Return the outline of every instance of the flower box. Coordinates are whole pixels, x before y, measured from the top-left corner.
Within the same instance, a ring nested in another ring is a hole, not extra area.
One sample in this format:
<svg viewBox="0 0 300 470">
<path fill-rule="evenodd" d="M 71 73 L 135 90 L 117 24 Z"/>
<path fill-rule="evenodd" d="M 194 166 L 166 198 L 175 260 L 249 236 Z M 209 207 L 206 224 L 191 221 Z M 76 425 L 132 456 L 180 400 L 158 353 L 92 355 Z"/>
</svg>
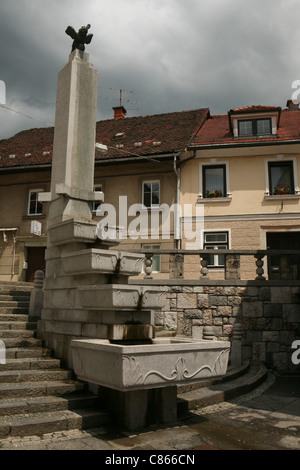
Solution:
<svg viewBox="0 0 300 470">
<path fill-rule="evenodd" d="M 211 198 L 222 197 L 223 195 L 221 190 L 217 190 L 218 189 L 214 190 L 207 190 L 206 192 L 206 196 L 207 198 Z"/>
<path fill-rule="evenodd" d="M 289 194 L 290 192 L 290 187 L 287 185 L 278 185 L 274 187 L 274 194 Z"/>
</svg>

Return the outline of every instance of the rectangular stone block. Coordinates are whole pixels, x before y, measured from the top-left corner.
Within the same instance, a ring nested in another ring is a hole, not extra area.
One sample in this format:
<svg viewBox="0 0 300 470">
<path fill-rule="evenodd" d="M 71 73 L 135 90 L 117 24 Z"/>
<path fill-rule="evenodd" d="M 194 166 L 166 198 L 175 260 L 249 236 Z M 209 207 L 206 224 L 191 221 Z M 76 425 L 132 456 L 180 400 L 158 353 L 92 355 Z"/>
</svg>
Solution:
<svg viewBox="0 0 300 470">
<path fill-rule="evenodd" d="M 287 304 L 283 306 L 283 318 L 284 322 L 289 323 L 300 323 L 300 305 L 298 304 Z"/>
<path fill-rule="evenodd" d="M 271 302 L 274 303 L 290 303 L 291 301 L 291 287 L 279 287 L 275 286 L 277 287 L 271 287 Z"/>
<path fill-rule="evenodd" d="M 197 294 L 197 306 L 200 308 L 208 308 L 209 306 L 209 296 L 208 294 L 204 294 L 200 293 L 201 294 Z"/>
<path fill-rule="evenodd" d="M 197 295 L 193 293 L 179 293 L 177 297 L 177 308 L 180 309 L 193 309 L 197 308 Z"/>
<path fill-rule="evenodd" d="M 275 342 L 279 341 L 279 332 L 277 331 L 264 331 L 263 334 L 263 341 L 270 342 Z"/>
<path fill-rule="evenodd" d="M 259 301 L 255 301 L 253 302 L 246 302 L 242 304 L 242 312 L 244 317 L 253 317 L 251 318 L 262 317 L 263 315 L 263 303 Z"/>
<path fill-rule="evenodd" d="M 220 296 L 211 295 L 209 298 L 210 306 L 220 306 L 227 305 L 227 296 L 220 295 Z"/>
</svg>

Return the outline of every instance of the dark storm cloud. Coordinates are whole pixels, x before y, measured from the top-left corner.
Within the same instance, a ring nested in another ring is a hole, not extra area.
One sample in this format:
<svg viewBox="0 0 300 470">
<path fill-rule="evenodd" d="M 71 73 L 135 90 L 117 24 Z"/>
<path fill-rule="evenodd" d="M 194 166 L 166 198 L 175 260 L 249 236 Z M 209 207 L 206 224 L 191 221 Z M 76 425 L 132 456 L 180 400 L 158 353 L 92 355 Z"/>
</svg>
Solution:
<svg viewBox="0 0 300 470">
<path fill-rule="evenodd" d="M 0 80 L 5 81 L 7 94 L 7 106 L 48 123 L 54 123 L 57 74 L 67 61 L 72 41 L 64 32 L 69 23 L 76 29 L 88 23 L 92 25 L 93 40 L 87 49 L 91 61 L 99 72 L 98 119 L 112 118 L 112 107 L 118 103 L 118 89 L 133 90 L 135 94 L 123 92 L 123 102 L 128 111 L 128 116 L 169 112 L 208 106 L 212 113 L 224 113 L 234 107 L 256 104 L 270 104 L 284 107 L 292 92 L 291 82 L 300 78 L 300 46 L 297 13 L 298 2 L 293 0 L 159 0 L 87 0 L 81 4 L 76 0 L 0 0 Z M 0 139 L 26 128 L 43 125 L 0 107 Z"/>
</svg>

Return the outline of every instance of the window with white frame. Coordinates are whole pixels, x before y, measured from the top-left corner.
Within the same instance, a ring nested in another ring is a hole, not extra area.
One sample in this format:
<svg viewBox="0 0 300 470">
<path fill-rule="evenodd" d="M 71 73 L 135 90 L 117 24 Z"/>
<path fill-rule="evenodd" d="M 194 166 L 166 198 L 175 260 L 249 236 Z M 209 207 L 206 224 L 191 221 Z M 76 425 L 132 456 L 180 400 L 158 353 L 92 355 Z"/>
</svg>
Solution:
<svg viewBox="0 0 300 470">
<path fill-rule="evenodd" d="M 272 129 L 271 118 L 264 118 L 262 119 L 255 119 L 239 120 L 238 123 L 238 132 L 239 136 L 258 135 L 272 134 Z"/>
<path fill-rule="evenodd" d="M 203 196 L 204 198 L 225 197 L 227 196 L 226 171 L 226 165 L 203 165 L 202 170 L 202 176 Z"/>
<path fill-rule="evenodd" d="M 293 161 L 288 161 L 283 160 L 279 161 L 269 161 L 268 164 L 269 191 L 269 195 L 290 194 L 294 194 L 295 192 L 294 170 L 294 166 Z"/>
<path fill-rule="evenodd" d="M 207 250 L 224 250 L 229 248 L 229 235 L 227 231 L 222 232 L 204 232 L 204 242 L 203 247 Z M 225 255 L 211 254 L 213 255 L 209 255 L 208 262 L 208 267 L 216 268 L 225 266 Z"/>
<path fill-rule="evenodd" d="M 143 184 L 143 205 L 147 207 L 148 208 L 159 207 L 160 203 L 160 181 L 156 180 L 154 181 L 144 181 Z"/>
<path fill-rule="evenodd" d="M 159 254 L 154 254 L 152 258 L 152 272 L 155 273 L 159 273 L 161 270 L 161 258 Z M 160 249 L 160 245 L 143 245 L 143 249 L 151 250 L 156 249 L 154 250 Z M 145 266 L 144 269 L 145 271 Z"/>
<path fill-rule="evenodd" d="M 29 191 L 28 203 L 27 214 L 30 215 L 42 215 L 42 203 L 38 201 L 38 194 L 44 191 L 41 189 L 33 189 Z"/>
</svg>

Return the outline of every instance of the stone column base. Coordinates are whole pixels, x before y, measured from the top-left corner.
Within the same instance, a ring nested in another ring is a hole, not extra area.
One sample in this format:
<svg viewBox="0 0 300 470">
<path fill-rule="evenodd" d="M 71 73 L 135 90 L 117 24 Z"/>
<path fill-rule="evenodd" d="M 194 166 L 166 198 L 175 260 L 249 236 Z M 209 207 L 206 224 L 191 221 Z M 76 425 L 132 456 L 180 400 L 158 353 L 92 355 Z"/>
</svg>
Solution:
<svg viewBox="0 0 300 470">
<path fill-rule="evenodd" d="M 100 392 L 100 396 L 104 401 L 104 405 L 119 423 L 123 425 L 129 430 L 135 430 L 139 428 L 155 424 L 171 424 L 176 422 L 177 418 L 177 387 L 174 386 L 160 388 L 123 392 L 115 390 L 101 387 Z"/>
</svg>

